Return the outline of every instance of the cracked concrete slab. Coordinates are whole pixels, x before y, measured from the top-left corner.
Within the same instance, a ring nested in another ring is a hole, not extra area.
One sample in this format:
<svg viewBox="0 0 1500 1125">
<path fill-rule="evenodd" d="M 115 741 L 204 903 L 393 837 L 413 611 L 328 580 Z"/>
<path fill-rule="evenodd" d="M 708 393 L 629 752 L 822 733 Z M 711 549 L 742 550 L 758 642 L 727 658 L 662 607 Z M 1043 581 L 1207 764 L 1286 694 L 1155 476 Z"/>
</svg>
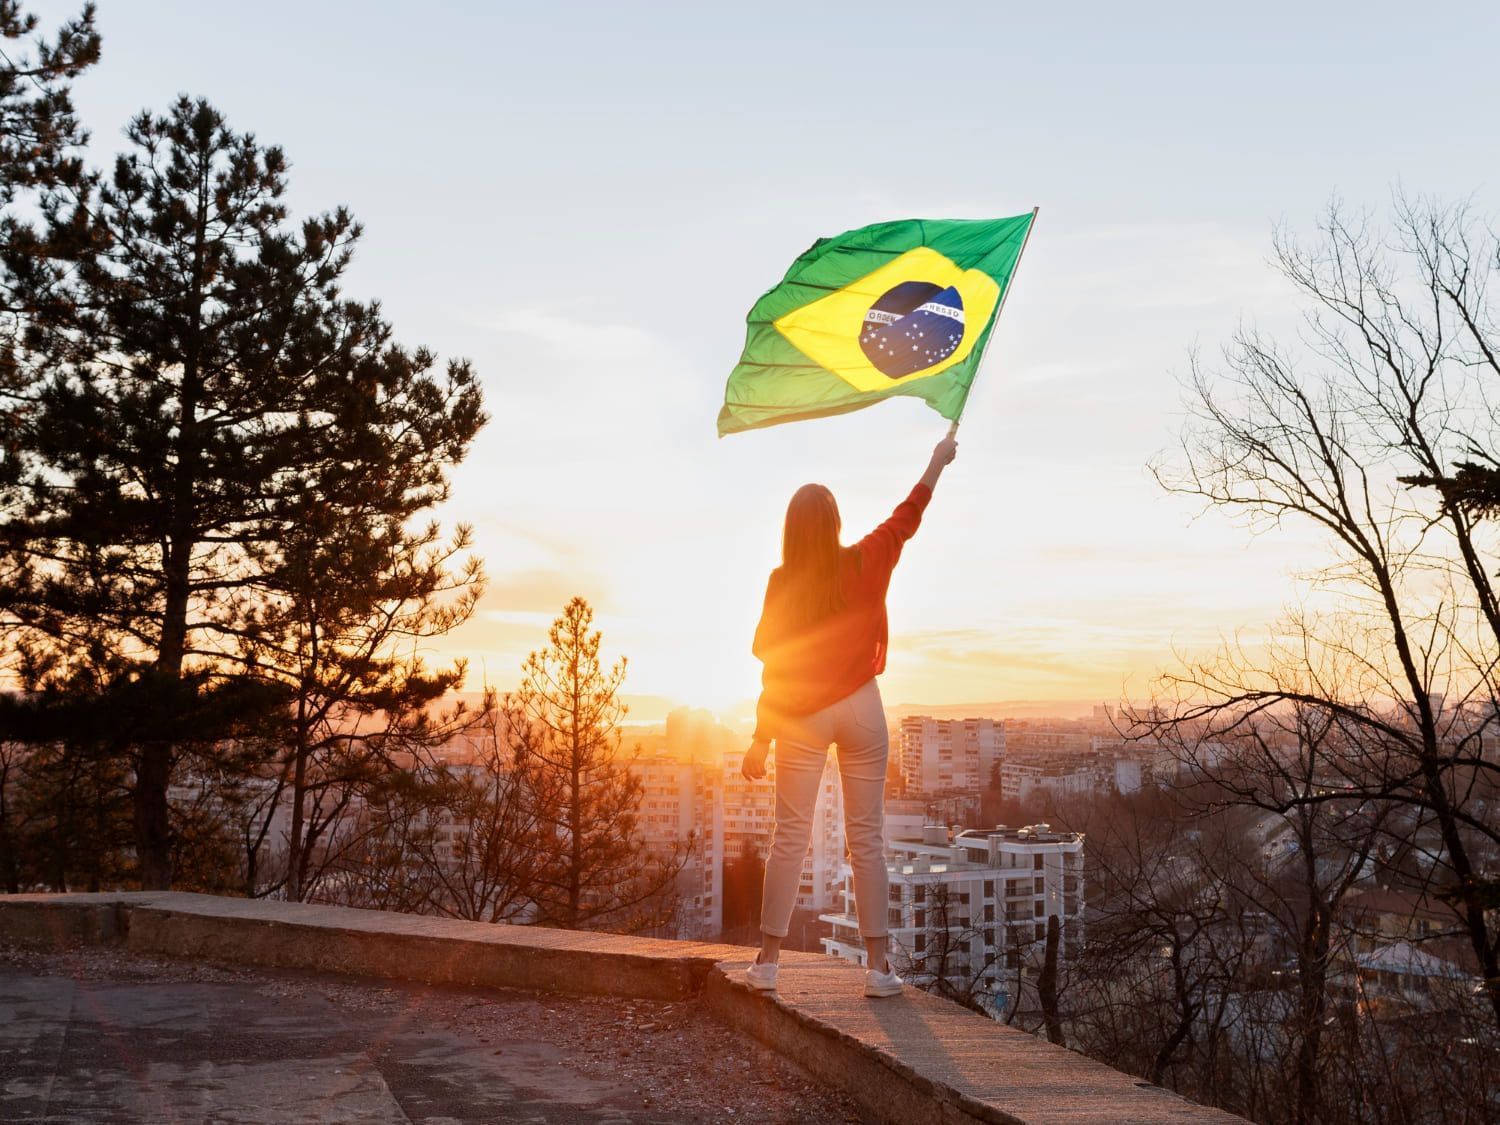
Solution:
<svg viewBox="0 0 1500 1125">
<path fill-rule="evenodd" d="M 690 1004 L 473 990 L 404 982 L 371 982 L 319 973 L 219 967 L 100 948 L 44 953 L 0 948 L 0 1120 L 23 1122 L 419 1122 L 436 1125 L 499 1121 L 623 1125 L 679 1125 L 730 1120 L 796 1122 L 859 1121 L 852 1105 Z"/>
<path fill-rule="evenodd" d="M 571 1071 L 559 1048 L 545 1043 L 508 1043 L 503 1053 L 464 1035 L 422 1026 L 418 1019 L 362 1020 L 317 999 L 271 998 L 244 984 L 78 982 L 58 977 L 30 977 L 0 968 L 0 1119 L 19 1122 L 457 1122 L 528 1121 L 598 1123 L 646 1120 L 631 1088 Z M 672 1120 L 657 1111 L 650 1120 Z"/>
</svg>

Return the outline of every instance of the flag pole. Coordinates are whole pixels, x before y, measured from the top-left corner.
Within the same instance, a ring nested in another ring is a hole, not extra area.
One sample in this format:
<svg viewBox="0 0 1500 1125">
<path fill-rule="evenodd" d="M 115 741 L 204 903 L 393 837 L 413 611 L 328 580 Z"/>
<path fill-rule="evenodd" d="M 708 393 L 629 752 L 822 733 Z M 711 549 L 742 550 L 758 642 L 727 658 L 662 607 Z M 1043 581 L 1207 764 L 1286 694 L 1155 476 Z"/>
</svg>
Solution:
<svg viewBox="0 0 1500 1125">
<path fill-rule="evenodd" d="M 969 394 L 985 359 L 997 325 L 1015 278 L 1039 212 L 1039 206 L 1034 206 L 1029 223 L 1007 285 L 1001 295 L 1000 302 L 994 316 L 994 323 L 976 365 L 974 378 L 971 382 L 959 411 L 959 417 L 952 420 L 947 435 L 950 439 L 955 437 L 963 411 L 966 407 Z"/>
</svg>

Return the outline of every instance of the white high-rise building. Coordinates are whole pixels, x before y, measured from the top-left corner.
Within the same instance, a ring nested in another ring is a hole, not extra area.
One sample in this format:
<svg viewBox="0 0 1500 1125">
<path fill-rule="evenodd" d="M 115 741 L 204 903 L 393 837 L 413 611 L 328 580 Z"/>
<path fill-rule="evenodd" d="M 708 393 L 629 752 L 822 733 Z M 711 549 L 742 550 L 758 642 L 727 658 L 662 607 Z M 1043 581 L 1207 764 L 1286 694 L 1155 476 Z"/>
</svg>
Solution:
<svg viewBox="0 0 1500 1125">
<path fill-rule="evenodd" d="M 890 962 L 917 981 L 941 973 L 957 982 L 977 982 L 976 993 L 1015 999 L 1040 966 L 1050 917 L 1060 919 L 1059 962 L 1076 953 L 1083 939 L 1083 835 L 1052 831 L 1047 824 L 1019 828 L 970 829 L 951 838 L 945 825 L 926 826 L 922 840 L 893 840 L 888 851 L 889 901 L 884 905 L 891 939 Z M 843 911 L 822 916 L 834 933 L 822 943 L 828 952 L 862 965 L 866 954 L 858 930 L 852 873 L 845 868 Z"/>
<path fill-rule="evenodd" d="M 899 749 L 901 774 L 908 794 L 932 794 L 953 791 L 976 792 L 991 783 L 996 764 L 1005 755 L 1006 735 L 1003 723 L 990 719 L 945 720 L 922 716 L 910 716 L 901 721 Z"/>
<path fill-rule="evenodd" d="M 831 758 L 825 764 L 814 812 L 811 845 L 804 862 L 798 890 L 797 907 L 820 912 L 836 905 L 841 891 L 845 858 L 842 794 L 836 764 Z"/>
<path fill-rule="evenodd" d="M 643 791 L 638 820 L 641 838 L 647 850 L 665 855 L 682 846 L 688 849 L 677 883 L 682 909 L 678 937 L 713 940 L 722 928 L 722 865 L 714 841 L 722 838 L 722 819 L 709 772 L 700 766 L 664 754 L 635 761 L 631 771 L 640 779 Z"/>
<path fill-rule="evenodd" d="M 1064 761 L 1052 761 L 1032 763 L 1006 761 L 1000 769 L 1001 791 L 1003 798 L 1025 801 L 1038 791 L 1057 797 L 1071 797 L 1092 794 L 1095 782 L 1095 768 L 1090 762 L 1075 763 Z"/>
<path fill-rule="evenodd" d="M 722 823 L 718 851 L 721 862 L 733 862 L 751 851 L 763 857 L 766 853 L 774 820 L 774 793 L 769 771 L 774 769 L 774 761 L 768 761 L 768 778 L 754 782 L 748 781 L 740 774 L 744 750 L 737 750 L 725 755 L 720 763 L 712 768 L 716 803 L 722 811 Z"/>
<path fill-rule="evenodd" d="M 774 794 L 775 754 L 768 759 L 766 779 L 748 783 L 740 774 L 743 752 L 724 755 L 719 791 L 723 816 L 722 858 L 730 863 L 752 849 L 763 858 L 768 854 L 774 825 Z M 836 768 L 830 757 L 825 765 L 815 806 L 809 851 L 803 862 L 796 903 L 798 908 L 823 911 L 834 904 L 841 884 L 844 846 L 842 796 Z"/>
<path fill-rule="evenodd" d="M 689 762 L 664 754 L 638 760 L 631 767 L 644 786 L 639 823 L 642 841 L 648 850 L 666 852 L 691 836 L 693 842 L 678 885 L 683 898 L 682 924 L 678 936 L 714 940 L 723 927 L 723 879 L 725 866 L 752 852 L 764 859 L 769 850 L 774 824 L 774 753 L 769 761 L 767 778 L 751 783 L 740 774 L 743 750 L 724 754 L 718 763 Z M 841 888 L 844 847 L 842 796 L 835 765 L 826 764 L 815 808 L 809 852 L 803 863 L 796 902 L 799 908 L 820 911 L 835 906 Z"/>
<path fill-rule="evenodd" d="M 884 802 L 883 835 L 884 844 L 888 849 L 895 840 L 921 838 L 923 827 L 933 819 L 926 801 L 919 799 L 888 799 Z"/>
</svg>

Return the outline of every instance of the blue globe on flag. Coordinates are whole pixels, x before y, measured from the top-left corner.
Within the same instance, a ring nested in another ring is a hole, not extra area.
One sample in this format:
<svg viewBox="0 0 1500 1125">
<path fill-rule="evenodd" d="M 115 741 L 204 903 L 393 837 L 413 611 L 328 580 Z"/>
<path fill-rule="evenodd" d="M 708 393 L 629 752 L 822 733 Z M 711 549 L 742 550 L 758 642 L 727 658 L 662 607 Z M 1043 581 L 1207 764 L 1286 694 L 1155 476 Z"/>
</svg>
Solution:
<svg viewBox="0 0 1500 1125">
<path fill-rule="evenodd" d="M 964 314 L 962 298 L 957 289 L 920 281 L 906 281 L 887 291 L 867 310 L 860 335 L 861 349 L 874 367 L 893 379 L 900 379 L 941 362 L 958 347 L 964 333 Z"/>
</svg>

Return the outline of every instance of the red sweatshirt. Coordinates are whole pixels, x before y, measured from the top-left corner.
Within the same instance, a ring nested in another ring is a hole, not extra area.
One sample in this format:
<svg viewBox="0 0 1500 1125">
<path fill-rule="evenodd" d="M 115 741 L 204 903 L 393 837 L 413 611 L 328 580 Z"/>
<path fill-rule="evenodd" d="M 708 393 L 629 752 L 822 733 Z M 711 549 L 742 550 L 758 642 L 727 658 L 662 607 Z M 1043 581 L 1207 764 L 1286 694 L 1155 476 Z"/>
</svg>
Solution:
<svg viewBox="0 0 1500 1125">
<path fill-rule="evenodd" d="M 847 696 L 884 670 L 888 638 L 885 598 L 891 575 L 905 542 L 916 532 L 932 494 L 927 486 L 919 483 L 886 521 L 840 556 L 840 577 L 845 607 L 808 628 L 794 629 L 785 623 L 781 604 L 782 572 L 779 568 L 771 573 L 762 614 L 751 651 L 763 662 L 763 688 L 757 708 L 756 740 L 775 739 L 778 715 L 801 716 L 811 714 Z"/>
</svg>

